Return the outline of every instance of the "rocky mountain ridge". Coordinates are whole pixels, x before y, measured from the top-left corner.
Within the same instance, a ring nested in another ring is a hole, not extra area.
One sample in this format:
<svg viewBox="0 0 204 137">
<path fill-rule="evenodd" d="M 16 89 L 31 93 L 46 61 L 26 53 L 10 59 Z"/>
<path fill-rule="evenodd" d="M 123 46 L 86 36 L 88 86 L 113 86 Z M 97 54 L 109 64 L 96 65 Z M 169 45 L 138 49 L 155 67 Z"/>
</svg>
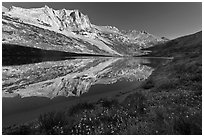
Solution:
<svg viewBox="0 0 204 137">
<path fill-rule="evenodd" d="M 119 56 L 126 55 L 138 55 L 140 50 L 140 49 L 150 47 L 162 42 L 165 42 L 166 40 L 155 36 L 144 31 L 135 31 L 127 32 L 118 30 L 116 27 L 106 26 L 98 26 L 91 23 L 87 15 L 84 14 L 77 10 L 69 10 L 63 9 L 59 10 L 55 10 L 47 6 L 40 8 L 36 8 L 26 9 L 12 6 L 10 9 L 2 8 L 3 16 L 2 15 L 3 33 L 3 43 L 8 43 L 17 44 L 25 46 L 39 48 L 49 50 L 55 50 L 78 53 L 100 54 L 107 55 L 115 55 Z"/>
<path fill-rule="evenodd" d="M 86 29 L 90 30 L 91 28 L 91 24 L 87 15 L 83 15 L 82 13 L 77 10 L 69 10 L 63 9 L 59 10 L 55 10 L 47 6 L 40 8 L 25 9 L 17 7 L 12 6 L 9 10 L 9 14 L 13 16 L 17 17 L 26 22 L 33 24 L 37 24 L 52 28 L 54 30 L 61 30 L 59 31 L 68 30 L 74 31 L 81 30 L 86 30 Z"/>
</svg>

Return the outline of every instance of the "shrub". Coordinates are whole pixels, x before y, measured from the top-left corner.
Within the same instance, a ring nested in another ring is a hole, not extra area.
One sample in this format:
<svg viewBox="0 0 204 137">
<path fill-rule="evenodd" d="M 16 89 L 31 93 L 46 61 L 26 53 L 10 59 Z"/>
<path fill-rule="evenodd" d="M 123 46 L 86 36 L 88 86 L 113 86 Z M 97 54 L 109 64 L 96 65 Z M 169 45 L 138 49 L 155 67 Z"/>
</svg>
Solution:
<svg viewBox="0 0 204 137">
<path fill-rule="evenodd" d="M 152 80 L 151 79 L 147 80 L 146 84 L 145 82 L 144 85 L 142 85 L 142 88 L 145 89 L 150 89 L 154 87 L 154 84 Z"/>
<path fill-rule="evenodd" d="M 67 123 L 66 119 L 65 115 L 66 116 L 64 112 L 50 112 L 39 116 L 38 120 L 40 127 L 41 132 L 45 132 L 47 134 L 55 134 L 56 132 L 55 127 L 61 127 Z"/>
<path fill-rule="evenodd" d="M 120 103 L 116 100 L 115 99 L 111 100 L 106 99 L 102 99 L 98 101 L 102 104 L 102 107 L 106 108 L 110 108 L 114 106 L 118 106 L 119 104 Z"/>
<path fill-rule="evenodd" d="M 70 107 L 69 111 L 69 115 L 72 116 L 75 114 L 82 112 L 84 110 L 93 110 L 95 108 L 94 104 L 88 103 L 80 103 L 74 106 Z"/>
<path fill-rule="evenodd" d="M 15 126 L 4 128 L 3 129 L 3 133 L 1 134 L 6 135 L 25 135 L 32 134 L 31 129 L 29 126 L 25 125 L 17 125 L 19 126 Z"/>
<path fill-rule="evenodd" d="M 182 117 L 178 117 L 180 118 L 175 119 L 173 124 L 174 132 L 175 132 L 174 134 L 189 135 L 201 135 L 202 133 L 202 128 L 201 128 L 195 123 L 189 119 Z"/>
</svg>

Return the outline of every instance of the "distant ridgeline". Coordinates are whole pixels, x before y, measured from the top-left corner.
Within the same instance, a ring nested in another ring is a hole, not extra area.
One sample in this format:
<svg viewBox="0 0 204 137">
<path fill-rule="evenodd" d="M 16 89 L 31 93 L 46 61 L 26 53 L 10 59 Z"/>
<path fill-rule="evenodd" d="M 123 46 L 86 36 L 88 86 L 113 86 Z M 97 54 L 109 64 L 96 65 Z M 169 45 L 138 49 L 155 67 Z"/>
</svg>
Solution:
<svg viewBox="0 0 204 137">
<path fill-rule="evenodd" d="M 4 44 L 6 43 L 2 44 L 2 64 L 3 66 L 12 65 L 18 65 L 31 63 L 35 63 L 45 61 L 52 61 L 63 60 L 72 58 L 77 57 L 98 56 L 104 56 L 106 55 L 92 54 L 88 54 L 78 53 L 80 54 L 75 53 L 67 52 L 52 50 L 45 50 L 37 48 L 22 46 L 14 44 Z"/>
<path fill-rule="evenodd" d="M 116 27 L 106 26 L 99 26 L 92 24 L 89 20 L 88 16 L 84 14 L 77 10 L 69 10 L 63 9 L 59 10 L 55 10 L 47 6 L 40 8 L 36 8 L 26 9 L 12 6 L 10 9 L 3 7 L 2 10 L 3 13 L 2 18 L 2 39 L 3 43 L 21 45 L 29 47 L 33 47 L 45 50 L 54 50 L 72 53 L 108 55 L 117 56 L 127 56 L 138 55 L 140 50 L 149 47 L 156 45 L 156 44 L 165 42 L 168 40 L 163 38 L 157 37 L 144 31 L 119 31 Z"/>
</svg>

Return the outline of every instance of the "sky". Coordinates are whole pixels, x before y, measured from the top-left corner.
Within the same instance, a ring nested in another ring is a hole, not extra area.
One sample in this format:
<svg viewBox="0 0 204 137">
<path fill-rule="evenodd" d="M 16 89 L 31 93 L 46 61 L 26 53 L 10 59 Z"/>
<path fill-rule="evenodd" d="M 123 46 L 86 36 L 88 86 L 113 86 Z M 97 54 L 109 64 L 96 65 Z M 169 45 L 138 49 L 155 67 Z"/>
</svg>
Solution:
<svg viewBox="0 0 204 137">
<path fill-rule="evenodd" d="M 131 30 L 146 31 L 154 35 L 162 37 L 166 37 L 172 39 L 182 36 L 194 33 L 202 30 L 202 2 L 170 2 L 172 3 L 165 2 L 161 3 L 157 2 L 143 2 L 145 3 L 139 2 L 88 2 L 83 3 L 81 2 L 3 2 L 2 5 L 8 8 L 14 6 L 25 8 L 33 8 L 42 7 L 46 5 L 51 8 L 56 9 L 77 9 L 88 16 L 92 24 L 99 25 L 105 25 L 114 26 L 121 30 Z"/>
</svg>

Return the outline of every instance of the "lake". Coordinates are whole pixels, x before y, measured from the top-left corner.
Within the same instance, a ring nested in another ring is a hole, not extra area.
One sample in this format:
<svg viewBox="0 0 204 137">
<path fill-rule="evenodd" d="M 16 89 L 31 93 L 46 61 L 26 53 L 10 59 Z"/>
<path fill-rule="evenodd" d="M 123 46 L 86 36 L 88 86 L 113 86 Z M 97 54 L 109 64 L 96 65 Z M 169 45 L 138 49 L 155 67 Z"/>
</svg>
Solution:
<svg viewBox="0 0 204 137">
<path fill-rule="evenodd" d="M 36 118 L 41 114 L 52 111 L 62 110 L 72 105 L 82 102 L 88 102 L 97 100 L 101 98 L 119 97 L 133 90 L 142 84 L 152 73 L 156 69 L 158 65 L 168 63 L 170 59 L 164 58 L 143 58 L 139 57 L 131 58 L 105 57 L 88 57 L 68 58 L 48 59 L 50 58 L 42 59 L 30 59 L 21 57 L 16 59 L 8 58 L 3 60 L 2 73 L 2 97 L 3 95 L 2 104 L 2 118 L 3 126 L 9 126 L 9 125 L 22 123 Z"/>
</svg>

